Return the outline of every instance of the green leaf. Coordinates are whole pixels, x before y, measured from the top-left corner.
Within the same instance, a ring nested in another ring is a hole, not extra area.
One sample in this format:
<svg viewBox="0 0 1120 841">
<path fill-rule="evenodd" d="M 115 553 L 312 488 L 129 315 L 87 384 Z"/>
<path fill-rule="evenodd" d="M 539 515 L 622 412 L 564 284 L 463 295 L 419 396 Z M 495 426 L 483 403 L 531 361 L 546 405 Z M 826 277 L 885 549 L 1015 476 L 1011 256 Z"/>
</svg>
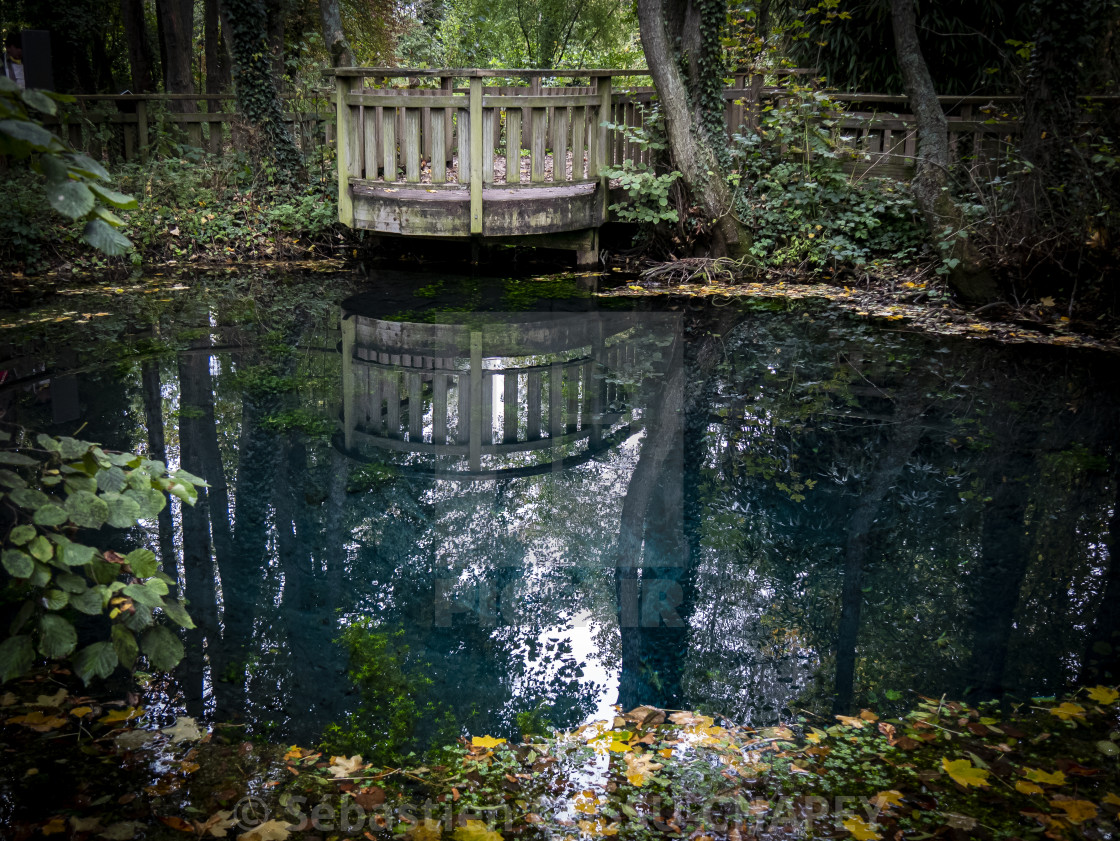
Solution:
<svg viewBox="0 0 1120 841">
<path fill-rule="evenodd" d="M 30 466 L 39 464 L 38 460 L 30 456 L 20 453 L 9 451 L 0 451 L 0 464 L 6 464 L 18 466 Z"/>
<path fill-rule="evenodd" d="M 90 528 L 100 528 L 110 517 L 109 505 L 102 499 L 88 491 L 81 490 L 71 493 L 67 499 L 65 505 L 70 521 L 79 526 Z"/>
<path fill-rule="evenodd" d="M 83 577 L 72 573 L 63 573 L 55 577 L 56 584 L 63 590 L 71 594 L 80 594 L 86 592 L 88 588 L 88 584 Z"/>
<path fill-rule="evenodd" d="M 80 219 L 94 209 L 95 201 L 92 191 L 83 182 L 75 181 L 68 181 L 59 184 L 49 185 L 47 192 L 50 205 L 58 212 L 72 219 Z"/>
<path fill-rule="evenodd" d="M 26 544 L 36 536 L 37 532 L 34 526 L 24 524 L 14 527 L 9 536 L 10 542 L 18 546 Z"/>
<path fill-rule="evenodd" d="M 25 579 L 30 577 L 34 569 L 34 563 L 31 557 L 22 551 L 11 549 L 5 549 L 0 557 L 0 562 L 8 573 L 15 578 Z"/>
<path fill-rule="evenodd" d="M 75 671 L 87 685 L 94 676 L 105 678 L 111 674 L 117 666 L 119 661 L 113 646 L 110 642 L 101 641 L 93 644 L 81 650 L 75 657 L 73 662 Z"/>
<path fill-rule="evenodd" d="M 0 644 L 0 684 L 25 673 L 31 666 L 34 661 L 35 654 L 30 636 L 24 635 L 10 637 Z"/>
<path fill-rule="evenodd" d="M 138 633 L 151 625 L 153 621 L 153 613 L 151 608 L 140 604 L 136 604 L 134 613 L 126 618 L 123 623 L 128 628 Z"/>
<path fill-rule="evenodd" d="M 29 120 L 15 119 L 0 120 L 0 132 L 16 140 L 31 144 L 38 151 L 46 151 L 55 139 L 51 132 L 36 123 Z"/>
<path fill-rule="evenodd" d="M 37 510 L 33 516 L 33 522 L 38 525 L 49 526 L 57 526 L 66 522 L 69 518 L 69 514 L 62 506 L 51 503 Z"/>
<path fill-rule="evenodd" d="M 73 652 L 77 644 L 77 634 L 72 624 L 61 616 L 50 614 L 46 614 L 40 618 L 40 624 L 39 651 L 48 658 L 66 657 Z"/>
<path fill-rule="evenodd" d="M 155 575 L 158 570 L 158 565 L 155 554 L 151 551 L 147 549 L 137 549 L 128 553 L 125 557 L 126 561 L 132 569 L 134 575 L 139 578 L 149 578 Z"/>
<path fill-rule="evenodd" d="M 109 189 L 98 184 L 90 184 L 90 189 L 102 200 L 108 204 L 119 209 L 130 210 L 138 208 L 138 202 L 134 197 Z"/>
<path fill-rule="evenodd" d="M 61 558 L 64 564 L 68 566 L 81 566 L 91 562 L 96 554 L 96 550 L 92 547 L 81 544 L 73 543 L 67 543 L 64 547 L 60 547 Z"/>
<path fill-rule="evenodd" d="M 19 633 L 22 628 L 35 612 L 36 604 L 32 598 L 24 601 L 20 608 L 17 612 L 9 627 L 9 635 L 13 636 Z"/>
<path fill-rule="evenodd" d="M 42 433 L 36 436 L 36 441 L 43 449 L 57 453 L 61 451 L 61 446 L 59 442 L 51 436 Z"/>
<path fill-rule="evenodd" d="M 101 180 L 109 181 L 109 174 L 102 165 L 93 159 L 81 153 L 70 153 L 63 156 L 70 164 L 71 168 L 79 172 Z"/>
<path fill-rule="evenodd" d="M 155 519 L 166 505 L 166 496 L 155 488 L 148 487 L 141 490 L 128 490 L 122 495 L 135 501 L 142 511 L 142 519 Z"/>
<path fill-rule="evenodd" d="M 64 608 L 68 604 L 69 598 L 69 594 L 63 590 L 57 589 L 50 589 L 45 591 L 42 598 L 44 606 L 47 610 L 54 611 L 58 611 Z"/>
<path fill-rule="evenodd" d="M 128 252 L 132 247 L 131 241 L 103 220 L 97 218 L 87 223 L 83 232 L 82 240 L 92 247 L 109 256 L 121 256 Z"/>
<path fill-rule="evenodd" d="M 169 585 L 164 581 L 156 576 L 145 582 L 145 587 L 162 597 L 167 595 L 169 592 Z"/>
<path fill-rule="evenodd" d="M 135 584 L 130 584 L 123 588 L 122 593 L 132 599 L 136 602 L 151 607 L 160 607 L 163 603 L 161 596 L 155 589 L 150 587 L 145 584 Z"/>
<path fill-rule="evenodd" d="M 50 542 L 42 535 L 37 535 L 28 547 L 28 550 L 33 557 L 43 562 L 47 562 L 53 557 L 54 551 L 53 547 Z"/>
<path fill-rule="evenodd" d="M 181 661 L 184 651 L 182 644 L 176 635 L 166 627 L 159 625 L 150 628 L 143 635 L 141 642 L 141 648 L 155 669 L 161 671 L 171 671 Z"/>
<path fill-rule="evenodd" d="M 97 488 L 97 483 L 94 478 L 83 473 L 69 475 L 65 479 L 66 488 L 71 492 L 84 491 L 96 492 Z"/>
<path fill-rule="evenodd" d="M 71 437 L 63 436 L 58 439 L 61 447 L 61 455 L 64 460 L 69 461 L 82 458 L 88 451 L 92 445 L 87 442 L 80 441 Z"/>
<path fill-rule="evenodd" d="M 142 514 L 140 507 L 134 500 L 117 493 L 104 493 L 99 496 L 108 506 L 109 510 L 108 525 L 120 528 L 128 528 L 134 526 Z"/>
<path fill-rule="evenodd" d="M 24 488 L 28 486 L 24 479 L 13 472 L 5 469 L 0 469 L 0 483 L 7 487 L 16 488 Z"/>
<path fill-rule="evenodd" d="M 12 500 L 21 507 L 26 509 L 33 510 L 48 504 L 51 500 L 46 494 L 41 491 L 30 488 L 20 488 L 12 491 L 9 495 Z"/>
<path fill-rule="evenodd" d="M 111 634 L 113 646 L 118 658 L 120 665 L 130 670 L 134 667 L 139 651 L 139 647 L 134 633 L 121 624 L 114 624 Z"/>
<path fill-rule="evenodd" d="M 173 601 L 169 602 L 165 602 L 162 608 L 166 615 L 179 626 L 186 629 L 192 629 L 196 627 L 184 606 L 181 602 Z"/>
<path fill-rule="evenodd" d="M 133 468 L 138 466 L 141 462 L 141 458 L 135 454 L 129 453 L 110 453 L 109 456 L 111 463 L 116 466 L 124 468 L 125 467 Z"/>
<path fill-rule="evenodd" d="M 34 587 L 44 587 L 51 581 L 51 571 L 49 567 L 42 563 L 34 562 L 34 568 L 28 582 Z"/>
<path fill-rule="evenodd" d="M 88 589 L 84 592 L 71 596 L 70 601 L 70 606 L 87 615 L 100 615 L 104 609 L 105 603 L 104 596 L 108 595 L 108 589 L 101 584 Z"/>
<path fill-rule="evenodd" d="M 208 483 L 203 479 L 182 469 L 178 469 L 170 475 L 176 479 L 202 487 L 209 487 Z"/>
<path fill-rule="evenodd" d="M 51 116 L 55 115 L 57 111 L 56 103 L 48 96 L 41 91 L 33 89 L 25 89 L 20 91 L 20 97 L 24 103 L 34 109 Z"/>
<path fill-rule="evenodd" d="M 96 478 L 97 486 L 100 491 L 107 492 L 118 493 L 126 486 L 127 482 L 124 472 L 120 467 L 114 466 L 107 470 L 103 470 L 98 473 Z"/>
</svg>

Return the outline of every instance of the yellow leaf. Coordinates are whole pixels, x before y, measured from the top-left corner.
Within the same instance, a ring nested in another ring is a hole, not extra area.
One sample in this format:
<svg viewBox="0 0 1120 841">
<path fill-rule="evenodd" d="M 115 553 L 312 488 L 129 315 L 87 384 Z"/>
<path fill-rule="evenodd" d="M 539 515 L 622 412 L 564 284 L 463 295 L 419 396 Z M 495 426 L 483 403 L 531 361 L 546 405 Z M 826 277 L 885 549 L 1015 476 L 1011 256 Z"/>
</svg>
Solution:
<svg viewBox="0 0 1120 841">
<path fill-rule="evenodd" d="M 627 779 L 634 786 L 641 787 L 646 783 L 653 772 L 662 769 L 663 765 L 654 761 L 648 754 L 640 754 L 628 753 L 624 756 L 627 770 Z"/>
<path fill-rule="evenodd" d="M 92 712 L 92 708 L 89 706 L 81 706 L 70 709 L 70 714 L 80 718 Z"/>
<path fill-rule="evenodd" d="M 301 759 L 303 755 L 303 750 L 297 746 L 292 746 L 284 755 L 285 760 Z"/>
<path fill-rule="evenodd" d="M 598 812 L 599 804 L 598 797 L 591 791 L 584 791 L 575 797 L 574 807 L 576 811 L 584 814 L 593 815 Z"/>
<path fill-rule="evenodd" d="M 1043 793 L 1043 789 L 1036 784 L 1025 780 L 1021 780 L 1015 783 L 1015 789 L 1021 793 L 1027 795 L 1037 795 Z"/>
<path fill-rule="evenodd" d="M 20 724 L 38 732 L 46 732 L 64 726 L 68 719 L 39 711 L 34 711 L 28 714 L 7 719 L 8 723 Z"/>
<path fill-rule="evenodd" d="M 845 725 L 852 727 L 861 728 L 865 726 L 868 722 L 858 717 L 851 717 L 837 714 L 835 718 Z"/>
<path fill-rule="evenodd" d="M 871 800 L 880 810 L 889 807 L 902 807 L 902 793 L 896 790 L 888 790 L 882 791 L 875 795 Z"/>
<path fill-rule="evenodd" d="M 1064 772 L 1058 771 L 1051 773 L 1045 772 L 1039 769 L 1024 768 L 1025 776 L 1030 780 L 1037 783 L 1056 785 L 1062 785 L 1067 781 Z"/>
<path fill-rule="evenodd" d="M 577 823 L 582 832 L 592 837 L 613 836 L 618 834 L 619 830 L 619 823 L 608 823 L 602 818 L 594 820 L 582 820 Z"/>
<path fill-rule="evenodd" d="M 426 819 L 420 821 L 412 831 L 411 834 L 412 841 L 439 841 L 442 834 L 442 823 L 436 820 Z"/>
<path fill-rule="evenodd" d="M 1091 699 L 1100 704 L 1109 705 L 1115 703 L 1120 696 L 1119 691 L 1102 686 L 1098 686 L 1089 690 L 1087 694 Z"/>
<path fill-rule="evenodd" d="M 1055 307 L 1055 301 L 1053 297 L 1048 296 L 1040 299 L 1039 303 L 1044 307 Z"/>
<path fill-rule="evenodd" d="M 455 827 L 451 835 L 458 841 L 502 841 L 502 835 L 498 832 L 490 829 L 484 821 L 478 820 L 467 820 L 464 826 Z"/>
<path fill-rule="evenodd" d="M 497 738 L 490 736 L 485 736 L 481 737 L 472 737 L 472 746 L 488 749 L 492 749 L 501 744 L 506 742 L 506 739 L 502 738 Z"/>
<path fill-rule="evenodd" d="M 41 829 L 42 834 L 46 836 L 66 832 L 65 819 L 61 817 L 56 817 L 51 819 L 48 823 L 44 825 Z"/>
<path fill-rule="evenodd" d="M 291 831 L 291 825 L 283 821 L 277 820 L 269 820 L 243 833 L 238 836 L 239 841 L 286 841 Z"/>
<path fill-rule="evenodd" d="M 1079 705 L 1068 702 L 1066 702 L 1048 711 L 1063 721 L 1067 721 L 1076 718 L 1084 718 L 1085 709 Z"/>
<path fill-rule="evenodd" d="M 360 755 L 355 755 L 349 758 L 338 756 L 331 757 L 331 765 L 328 769 L 335 778 L 339 779 L 356 775 L 364 766 Z"/>
<path fill-rule="evenodd" d="M 1103 798 L 1103 802 L 1115 806 L 1120 807 L 1120 797 L 1113 793 L 1109 793 Z"/>
<path fill-rule="evenodd" d="M 1066 811 L 1064 817 L 1074 824 L 1079 824 L 1091 818 L 1096 817 L 1098 810 L 1094 803 L 1083 800 L 1051 800 L 1050 806 Z"/>
<path fill-rule="evenodd" d="M 947 774 L 956 782 L 967 789 L 968 786 L 985 787 L 989 785 L 987 781 L 988 771 L 974 767 L 970 761 L 966 759 L 955 760 L 950 762 L 947 758 L 943 758 L 942 765 Z"/>
<path fill-rule="evenodd" d="M 143 707 L 136 707 L 134 708 L 127 708 L 120 710 L 115 710 L 102 717 L 99 721 L 104 724 L 112 724 L 120 722 L 127 721 L 140 717 L 143 713 Z"/>
<path fill-rule="evenodd" d="M 859 817 L 853 817 L 843 821 L 843 826 L 859 841 L 872 841 L 881 838 L 881 834 L 873 830 L 869 824 Z"/>
</svg>

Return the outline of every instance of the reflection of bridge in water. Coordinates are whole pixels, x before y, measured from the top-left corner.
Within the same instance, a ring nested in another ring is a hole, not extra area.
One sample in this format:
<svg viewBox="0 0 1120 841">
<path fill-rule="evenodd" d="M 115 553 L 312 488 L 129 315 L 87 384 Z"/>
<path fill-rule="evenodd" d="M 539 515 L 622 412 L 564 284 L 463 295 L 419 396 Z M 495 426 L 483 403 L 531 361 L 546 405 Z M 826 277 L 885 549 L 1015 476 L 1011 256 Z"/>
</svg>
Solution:
<svg viewBox="0 0 1120 841">
<path fill-rule="evenodd" d="M 608 313 L 474 313 L 457 318 L 455 323 L 417 323 L 381 320 L 345 310 L 342 323 L 344 403 L 344 447 L 349 454 L 362 460 L 387 462 L 407 471 L 463 480 L 532 475 L 558 470 L 587 460 L 629 434 L 633 417 L 632 401 L 638 382 L 635 363 L 640 354 L 633 342 L 635 315 Z"/>
</svg>

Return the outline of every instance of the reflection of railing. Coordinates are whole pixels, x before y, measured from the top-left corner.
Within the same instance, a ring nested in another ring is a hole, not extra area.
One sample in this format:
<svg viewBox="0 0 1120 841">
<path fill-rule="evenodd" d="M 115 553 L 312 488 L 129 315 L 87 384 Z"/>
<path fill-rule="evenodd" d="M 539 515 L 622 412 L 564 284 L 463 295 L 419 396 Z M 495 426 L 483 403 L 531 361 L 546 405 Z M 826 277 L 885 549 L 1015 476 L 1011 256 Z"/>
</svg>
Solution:
<svg viewBox="0 0 1120 841">
<path fill-rule="evenodd" d="M 633 350 L 623 339 L 632 318 L 591 313 L 556 317 L 475 317 L 478 323 L 433 325 L 383 321 L 352 314 L 343 319 L 344 446 L 352 454 L 368 447 L 405 455 L 403 466 L 463 478 L 521 474 L 558 468 L 578 450 L 594 454 L 629 416 L 630 390 L 609 375 L 633 362 Z M 535 459 L 528 455 L 541 450 L 549 452 Z"/>
</svg>

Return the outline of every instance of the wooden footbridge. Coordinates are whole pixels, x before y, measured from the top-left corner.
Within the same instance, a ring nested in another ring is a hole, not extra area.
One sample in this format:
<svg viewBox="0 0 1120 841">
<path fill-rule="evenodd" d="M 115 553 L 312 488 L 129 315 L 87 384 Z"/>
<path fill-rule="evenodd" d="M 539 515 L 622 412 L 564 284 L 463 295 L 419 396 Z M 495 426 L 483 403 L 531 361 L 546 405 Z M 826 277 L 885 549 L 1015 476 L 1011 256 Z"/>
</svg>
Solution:
<svg viewBox="0 0 1120 841">
<path fill-rule="evenodd" d="M 642 127 L 654 96 L 653 88 L 633 81 L 649 79 L 646 70 L 538 70 L 342 68 L 334 70 L 339 214 L 342 223 L 379 234 L 559 247 L 577 251 L 581 262 L 593 262 L 598 252 L 598 230 L 608 219 L 610 185 L 608 171 L 628 160 L 648 162 L 649 151 L 632 141 L 622 126 Z M 830 100 L 848 106 L 835 127 L 852 138 L 853 170 L 905 178 L 912 169 L 916 147 L 913 118 L 896 112 L 905 108 L 905 98 L 865 94 L 832 94 Z M 996 154 L 1015 123 L 991 119 L 993 114 L 1011 106 L 990 97 L 942 97 L 949 118 L 950 143 L 961 154 Z M 724 92 L 728 133 L 757 125 L 762 109 L 791 95 L 788 79 L 808 71 L 788 69 L 769 76 L 737 74 Z M 587 84 L 551 85 L 560 79 Z"/>
</svg>

